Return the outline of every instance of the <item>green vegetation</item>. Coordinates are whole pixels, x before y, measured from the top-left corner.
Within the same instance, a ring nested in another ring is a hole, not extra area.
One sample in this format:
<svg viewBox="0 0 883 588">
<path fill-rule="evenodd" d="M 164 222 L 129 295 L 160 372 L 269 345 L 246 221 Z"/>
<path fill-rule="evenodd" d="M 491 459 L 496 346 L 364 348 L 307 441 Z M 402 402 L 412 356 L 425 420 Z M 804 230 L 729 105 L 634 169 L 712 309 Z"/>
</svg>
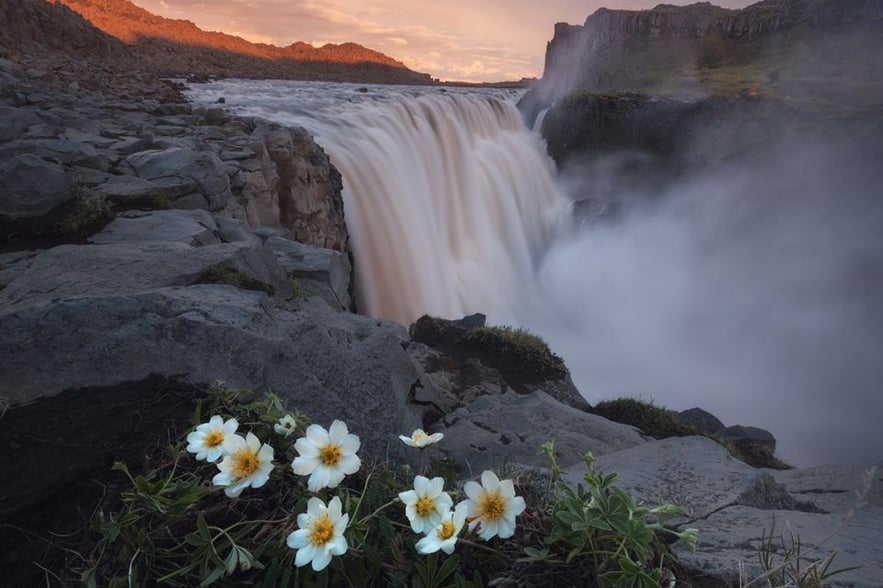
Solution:
<svg viewBox="0 0 883 588">
<path fill-rule="evenodd" d="M 397 494 L 412 487 L 410 468 L 389 463 L 373 464 L 346 478 L 337 488 L 310 493 L 289 465 L 296 454 L 287 436 L 280 440 L 278 424 L 288 417 L 294 438 L 303 435 L 309 420 L 299 413 L 289 414 L 273 394 L 260 397 L 247 390 L 233 390 L 220 385 L 213 387 L 192 418 L 195 425 L 211 415 L 236 418 L 240 427 L 275 445 L 275 467 L 264 485 L 232 498 L 209 482 L 221 467 L 197 460 L 185 450 L 186 442 L 181 439 L 139 475 L 122 462 L 113 465 L 128 481 L 118 500 L 99 509 L 93 518 L 94 546 L 84 557 L 82 579 L 85 587 L 161 586 L 446 586 L 469 587 L 496 585 L 545 586 L 552 580 L 574 585 L 662 587 L 675 578 L 674 562 L 662 537 L 666 535 L 695 545 L 695 529 L 677 532 L 663 526 L 662 516 L 681 512 L 675 505 L 646 508 L 614 484 L 616 476 L 595 470 L 591 454 L 584 458 L 589 470 L 576 490 L 562 482 L 551 442 L 541 448 L 552 460 L 552 476 L 543 484 L 535 475 L 513 475 L 514 491 L 523 497 L 527 509 L 518 517 L 512 538 L 491 537 L 486 543 L 465 527 L 456 538 L 456 552 L 423 555 L 414 548 L 418 537 L 412 530 Z M 294 565 L 296 552 L 285 539 L 301 525 L 297 513 L 303 513 L 311 496 L 339 499 L 350 519 L 343 533 L 349 548 L 319 571 Z M 455 479 L 445 483 L 454 500 L 464 497 Z"/>
<path fill-rule="evenodd" d="M 665 535 L 685 541 L 695 550 L 698 530 L 690 528 L 679 532 L 664 525 L 664 516 L 684 514 L 680 508 L 671 504 L 660 504 L 654 508 L 645 507 L 614 483 L 618 474 L 607 474 L 594 468 L 594 458 L 591 453 L 583 457 L 588 470 L 583 477 L 583 483 L 574 488 L 561 480 L 552 445 L 547 443 L 542 449 L 552 460 L 553 503 L 551 507 L 552 525 L 543 549 L 525 548 L 529 560 L 548 563 L 553 566 L 579 565 L 582 569 L 569 585 L 607 586 L 649 588 L 673 584 L 676 580 L 674 560 L 669 556 L 663 539 Z"/>
<path fill-rule="evenodd" d="M 82 237 L 87 236 L 111 219 L 113 215 L 105 197 L 85 187 L 77 187 L 74 199 L 69 210 L 64 216 L 59 227 L 59 233 L 68 237 Z"/>
<path fill-rule="evenodd" d="M 296 272 L 290 271 L 287 276 L 292 288 L 292 298 L 299 300 L 305 300 L 313 294 L 311 291 L 303 287 L 296 276 Z"/>
<path fill-rule="evenodd" d="M 678 420 L 677 413 L 669 409 L 656 406 L 651 402 L 646 402 L 632 398 L 621 398 L 619 399 L 599 402 L 593 409 L 594 413 L 613 421 L 634 426 L 640 429 L 646 434 L 657 439 L 679 436 L 686 436 L 698 434 L 696 430 L 683 424 Z"/>
<path fill-rule="evenodd" d="M 511 372 L 528 381 L 540 381 L 561 378 L 567 376 L 567 370 L 562 359 L 551 351 L 547 343 L 541 338 L 524 329 L 505 326 L 493 326 L 469 329 L 464 336 L 464 345 L 478 353 L 482 360 L 487 361 L 502 372 Z"/>
<path fill-rule="evenodd" d="M 222 263 L 211 267 L 198 279 L 197 283 L 214 284 L 224 284 L 247 290 L 262 291 L 271 295 L 275 292 L 272 285 L 253 279 L 240 270 L 228 264 Z"/>
</svg>

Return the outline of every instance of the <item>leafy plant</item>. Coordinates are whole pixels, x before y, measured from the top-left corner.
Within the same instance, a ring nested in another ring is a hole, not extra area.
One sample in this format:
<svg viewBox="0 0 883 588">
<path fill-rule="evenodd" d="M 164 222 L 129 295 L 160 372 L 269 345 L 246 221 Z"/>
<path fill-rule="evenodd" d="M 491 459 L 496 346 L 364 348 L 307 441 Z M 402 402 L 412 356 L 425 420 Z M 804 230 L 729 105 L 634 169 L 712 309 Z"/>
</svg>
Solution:
<svg viewBox="0 0 883 588">
<path fill-rule="evenodd" d="M 555 562 L 561 557 L 564 565 L 586 559 L 592 563 L 589 572 L 595 582 L 602 586 L 628 586 L 648 588 L 674 584 L 675 576 L 668 564 L 673 563 L 661 535 L 668 534 L 685 541 L 694 549 L 697 530 L 690 529 L 680 532 L 664 527 L 663 520 L 665 516 L 682 514 L 682 510 L 673 504 L 661 504 L 653 508 L 646 507 L 615 484 L 617 473 L 606 474 L 594 468 L 594 458 L 590 452 L 584 456 L 587 469 L 580 484 L 573 488 L 558 477 L 559 470 L 550 444 L 543 448 L 553 461 L 553 480 L 557 498 L 551 509 L 552 529 L 546 541 L 546 548 L 525 550 L 529 560 Z"/>
</svg>

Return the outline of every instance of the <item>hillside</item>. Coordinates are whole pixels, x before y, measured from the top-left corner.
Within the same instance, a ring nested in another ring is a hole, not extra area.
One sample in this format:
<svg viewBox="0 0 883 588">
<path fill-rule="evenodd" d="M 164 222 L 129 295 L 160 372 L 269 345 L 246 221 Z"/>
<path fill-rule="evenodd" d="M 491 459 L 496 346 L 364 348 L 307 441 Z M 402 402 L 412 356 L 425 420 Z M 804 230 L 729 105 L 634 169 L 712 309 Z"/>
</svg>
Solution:
<svg viewBox="0 0 883 588">
<path fill-rule="evenodd" d="M 83 56 L 108 58 L 123 64 L 133 58 L 140 69 L 162 76 L 206 76 L 390 83 L 423 84 L 431 83 L 430 75 L 411 71 L 404 64 L 378 52 L 354 43 L 330 44 L 317 48 L 299 41 L 287 47 L 257 44 L 223 33 L 203 31 L 190 21 L 169 19 L 154 15 L 125 0 L 61 0 L 54 2 L 4 0 L 0 5 L 5 22 L 17 22 L 16 30 L 0 32 L 0 42 L 24 52 L 46 50 L 64 51 L 71 47 L 76 47 Z M 101 42 L 93 42 L 96 32 L 86 31 L 81 22 L 74 29 L 71 10 L 110 37 Z M 53 23 L 48 30 L 44 23 Z"/>
</svg>

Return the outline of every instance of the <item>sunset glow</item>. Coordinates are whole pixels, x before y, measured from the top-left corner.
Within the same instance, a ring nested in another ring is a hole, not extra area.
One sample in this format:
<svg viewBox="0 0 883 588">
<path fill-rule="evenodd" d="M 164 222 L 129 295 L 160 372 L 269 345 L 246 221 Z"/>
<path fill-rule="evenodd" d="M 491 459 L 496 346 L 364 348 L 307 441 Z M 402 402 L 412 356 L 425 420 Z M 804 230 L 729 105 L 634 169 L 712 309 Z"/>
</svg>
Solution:
<svg viewBox="0 0 883 588">
<path fill-rule="evenodd" d="M 283 46 L 302 41 L 318 46 L 328 43 L 356 42 L 401 61 L 414 70 L 427 73 L 439 79 L 476 82 L 510 80 L 541 76 L 546 43 L 551 39 L 555 22 L 583 23 L 587 16 L 602 6 L 625 9 L 647 9 L 659 4 L 658 0 L 512 0 L 505 2 L 490 0 L 448 0 L 442 3 L 424 1 L 382 0 L 366 3 L 355 0 L 216 0 L 209 4 L 203 0 L 133 0 L 136 5 L 163 17 L 190 20 L 202 29 L 233 34 L 251 41 Z M 720 0 L 712 3 L 729 8 L 739 8 L 751 4 L 750 0 Z M 672 4 L 689 4 L 693 1 L 675 0 Z"/>
</svg>

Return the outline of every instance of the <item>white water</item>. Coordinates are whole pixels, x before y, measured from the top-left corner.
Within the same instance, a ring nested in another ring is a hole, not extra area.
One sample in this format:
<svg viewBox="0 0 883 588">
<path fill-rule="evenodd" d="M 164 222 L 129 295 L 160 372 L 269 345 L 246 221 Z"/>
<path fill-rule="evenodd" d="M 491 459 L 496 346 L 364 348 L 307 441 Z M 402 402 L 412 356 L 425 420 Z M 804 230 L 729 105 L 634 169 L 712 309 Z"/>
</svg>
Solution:
<svg viewBox="0 0 883 588">
<path fill-rule="evenodd" d="M 591 401 L 633 395 L 679 410 L 701 405 L 729 424 L 758 425 L 776 434 L 780 456 L 798 465 L 880 459 L 883 448 L 880 383 L 883 379 L 883 345 L 880 303 L 883 285 L 873 267 L 881 267 L 881 206 L 867 204 L 864 191 L 881 182 L 853 174 L 851 159 L 801 145 L 781 145 L 753 161 L 714 165 L 663 190 L 650 185 L 654 201 L 617 221 L 570 235 L 568 203 L 556 183 L 572 195 L 610 192 L 624 199 L 646 197 L 630 182 L 629 163 L 600 157 L 586 168 L 555 178 L 539 137 L 524 127 L 513 104 L 519 92 L 387 87 L 315 83 L 230 81 L 192 87 L 191 96 L 198 102 L 213 103 L 222 95 L 232 112 L 307 127 L 327 151 L 344 177 L 345 214 L 356 260 L 359 311 L 408 324 L 424 313 L 453 318 L 484 311 L 492 323 L 522 325 L 543 336 L 566 361 L 581 392 Z"/>
<path fill-rule="evenodd" d="M 318 83 L 232 81 L 192 88 L 197 101 L 212 102 L 222 95 L 232 111 L 309 129 L 343 175 L 345 212 L 355 258 L 357 303 L 361 312 L 407 325 L 423 314 L 455 318 L 484 311 L 496 323 L 510 322 L 521 295 L 531 284 L 539 262 L 554 237 L 567 202 L 553 182 L 553 164 L 544 154 L 538 136 L 526 129 L 513 102 L 518 92 L 449 90 Z"/>
</svg>

